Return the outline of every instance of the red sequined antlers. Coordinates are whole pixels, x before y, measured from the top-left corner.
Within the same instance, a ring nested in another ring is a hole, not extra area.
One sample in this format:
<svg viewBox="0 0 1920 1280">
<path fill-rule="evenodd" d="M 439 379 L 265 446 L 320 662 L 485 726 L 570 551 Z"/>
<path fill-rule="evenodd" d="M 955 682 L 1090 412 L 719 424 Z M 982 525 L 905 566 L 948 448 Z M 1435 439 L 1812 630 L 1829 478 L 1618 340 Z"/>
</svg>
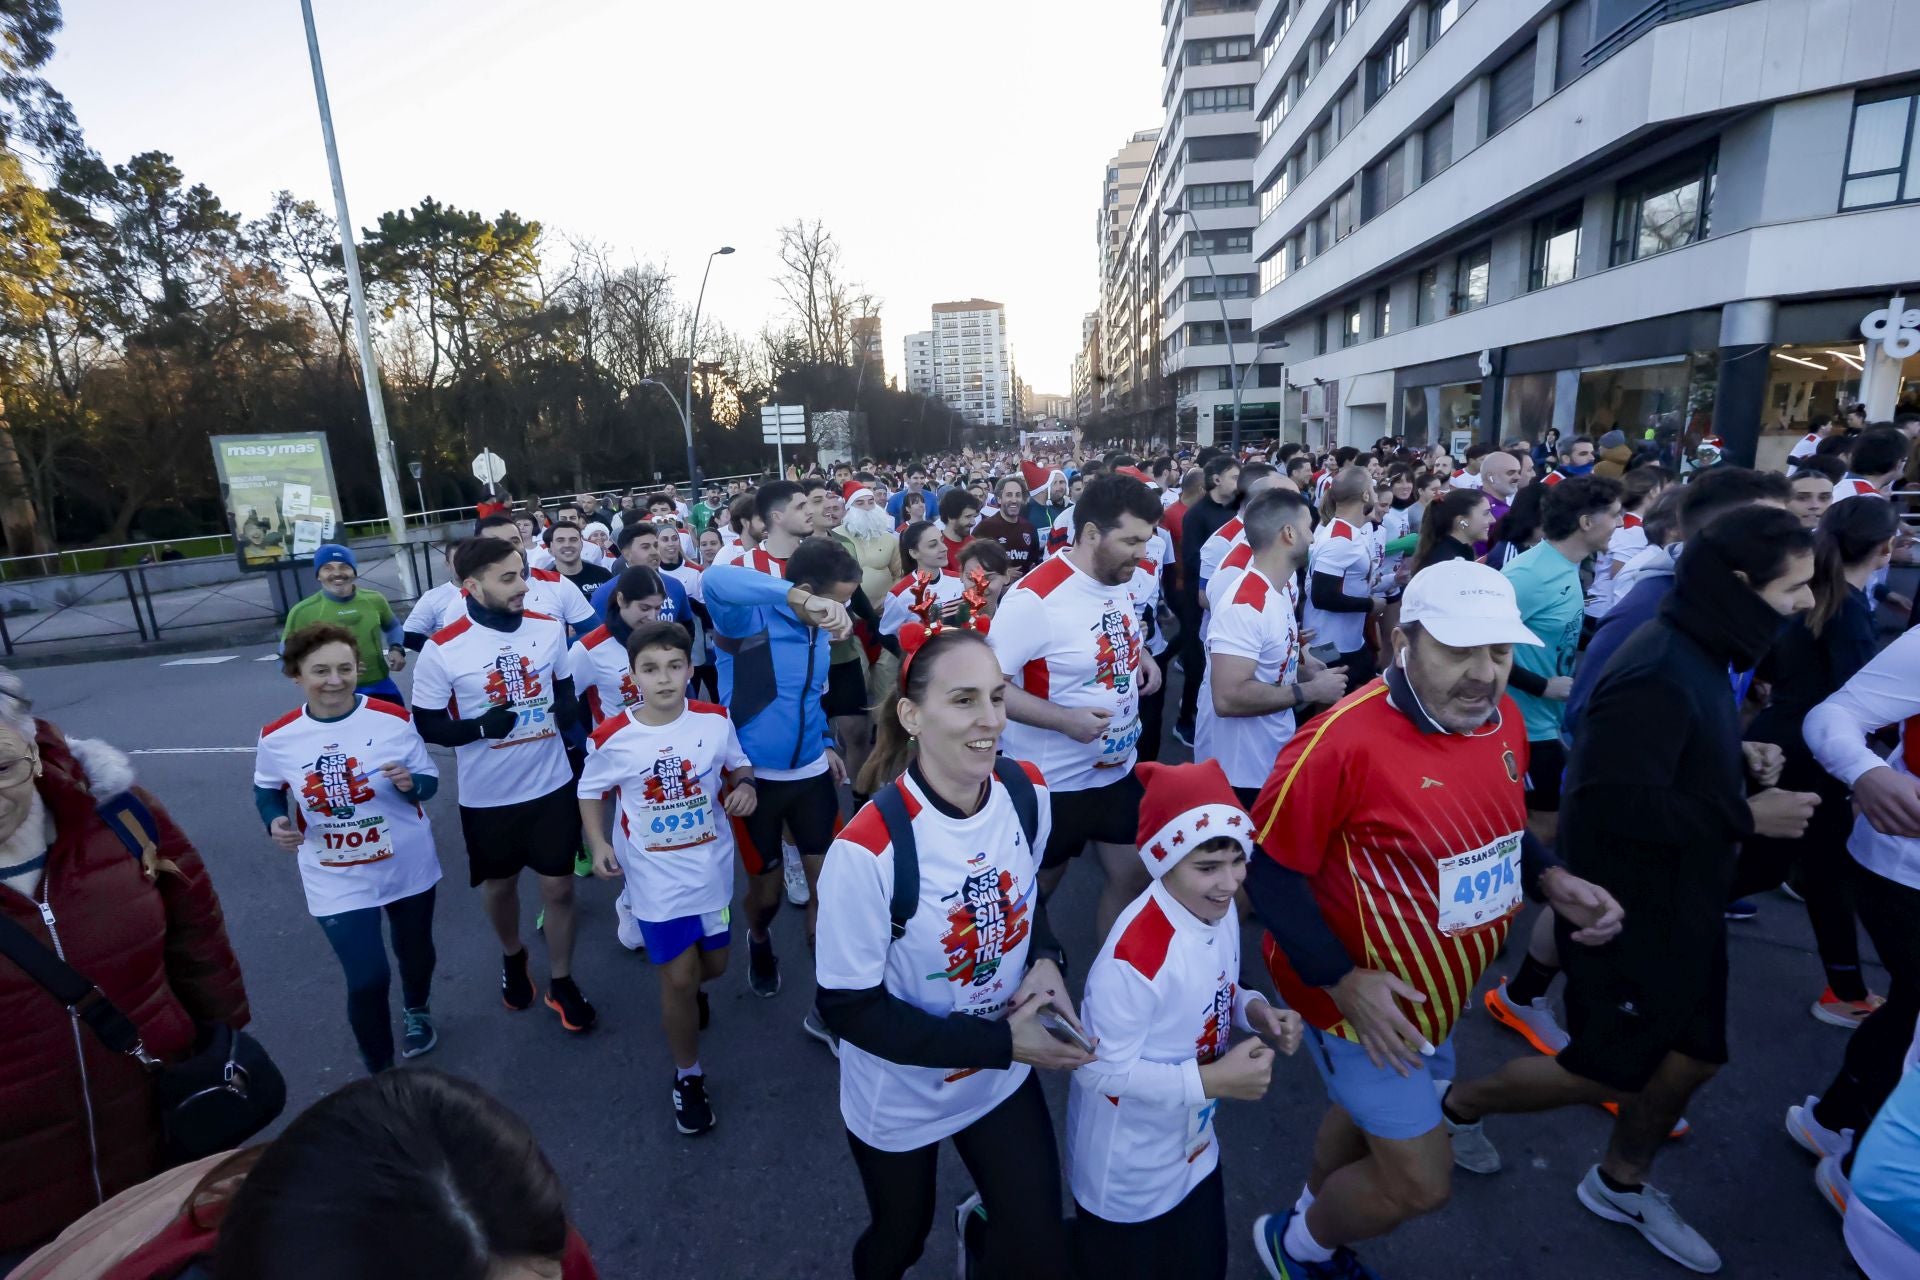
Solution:
<svg viewBox="0 0 1920 1280">
<path fill-rule="evenodd" d="M 936 575 L 925 571 L 916 571 L 911 589 L 913 600 L 907 609 L 920 620 L 902 625 L 897 636 L 904 656 L 901 669 L 901 688 L 905 689 L 913 658 L 924 645 L 948 627 L 934 590 Z M 987 578 L 983 571 L 977 568 L 970 572 L 967 585 L 960 598 L 967 608 L 967 619 L 958 627 L 983 635 L 988 632 L 990 621 L 985 611 L 987 600 Z"/>
</svg>

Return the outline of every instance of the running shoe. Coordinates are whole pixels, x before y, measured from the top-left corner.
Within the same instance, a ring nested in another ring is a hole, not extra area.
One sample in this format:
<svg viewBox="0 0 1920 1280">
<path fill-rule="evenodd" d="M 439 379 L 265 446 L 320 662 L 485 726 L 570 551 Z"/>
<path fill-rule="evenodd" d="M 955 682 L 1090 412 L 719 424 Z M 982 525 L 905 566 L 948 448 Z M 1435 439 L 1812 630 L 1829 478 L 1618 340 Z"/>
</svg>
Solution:
<svg viewBox="0 0 1920 1280">
<path fill-rule="evenodd" d="M 783 856 L 783 876 L 785 891 L 788 901 L 796 908 L 805 908 L 810 900 L 810 891 L 806 880 L 804 864 L 797 850 L 787 846 Z"/>
<path fill-rule="evenodd" d="M 630 950 L 645 955 L 644 936 L 627 900 L 626 895 L 623 893 L 616 898 L 617 938 L 621 945 Z"/>
<path fill-rule="evenodd" d="M 1826 1127 L 1815 1117 L 1815 1107 L 1818 1099 L 1809 1095 L 1802 1104 L 1790 1106 L 1784 1119 L 1787 1134 L 1800 1146 L 1819 1159 L 1844 1157 L 1853 1147 L 1855 1132 L 1849 1128 L 1837 1132 Z"/>
<path fill-rule="evenodd" d="M 1667 1136 L 1669 1140 L 1676 1140 L 1684 1138 L 1690 1134 L 1691 1128 L 1690 1123 L 1683 1115 L 1670 1130 Z M 1611 1116 L 1619 1116 L 1619 1104 L 1612 1102 L 1604 1102 L 1599 1105 Z"/>
<path fill-rule="evenodd" d="M 697 1025 L 699 1030 L 705 1031 L 710 1024 L 711 1018 L 710 1002 L 708 995 L 704 990 L 696 991 L 696 998 L 698 1014 Z"/>
<path fill-rule="evenodd" d="M 1720 1271 L 1722 1261 L 1713 1247 L 1680 1217 L 1666 1194 L 1648 1184 L 1634 1192 L 1620 1193 L 1606 1187 L 1597 1165 L 1590 1168 L 1578 1187 L 1577 1195 L 1582 1204 L 1601 1218 L 1633 1227 L 1660 1253 L 1695 1272 L 1709 1274 Z"/>
<path fill-rule="evenodd" d="M 956 1244 L 956 1275 L 959 1280 L 975 1280 L 976 1274 L 972 1259 L 979 1255 L 983 1246 L 982 1238 L 987 1219 L 981 1197 L 976 1190 L 954 1208 L 954 1225 Z"/>
<path fill-rule="evenodd" d="M 1844 1170 L 1841 1156 L 1830 1155 L 1821 1159 L 1816 1166 L 1814 1177 L 1816 1186 L 1828 1204 L 1844 1219 L 1851 1200 L 1850 1180 Z"/>
<path fill-rule="evenodd" d="M 564 1029 L 574 1033 L 583 1033 L 592 1029 L 597 1019 L 596 1010 L 586 999 L 571 977 L 556 977 L 551 980 L 545 1004 L 560 1016 Z"/>
<path fill-rule="evenodd" d="M 715 1126 L 715 1119 L 711 1105 L 706 1093 L 703 1073 L 684 1077 L 676 1077 L 672 1089 L 673 1108 L 676 1128 L 682 1135 L 695 1136 L 709 1132 Z"/>
<path fill-rule="evenodd" d="M 1194 747 L 1195 727 L 1193 723 L 1185 720 L 1178 720 L 1173 728 L 1173 735 L 1177 741 L 1190 749 Z"/>
<path fill-rule="evenodd" d="M 1285 1252 L 1284 1238 L 1295 1211 L 1290 1209 L 1283 1215 L 1261 1215 L 1253 1224 L 1254 1249 L 1272 1280 L 1382 1280 L 1377 1273 L 1362 1263 L 1349 1248 L 1342 1246 L 1335 1250 L 1332 1258 L 1323 1262 L 1302 1261 Z"/>
<path fill-rule="evenodd" d="M 777 994 L 781 987 L 780 965 L 771 945 L 771 940 L 756 941 L 749 936 L 749 986 L 753 994 L 762 998 L 771 998 Z"/>
<path fill-rule="evenodd" d="M 804 1032 L 827 1046 L 837 1059 L 839 1055 L 839 1039 L 828 1029 L 817 1009 L 810 1009 L 803 1020 L 802 1028 Z"/>
<path fill-rule="evenodd" d="M 428 1008 L 423 1006 L 416 1009 L 403 1009 L 404 1027 L 401 1056 L 410 1059 L 426 1054 L 437 1046 L 437 1034 Z"/>
<path fill-rule="evenodd" d="M 1802 892 L 1790 881 L 1783 881 L 1778 887 L 1779 892 L 1796 902 L 1804 904 L 1805 898 Z"/>
<path fill-rule="evenodd" d="M 1497 1173 L 1502 1169 L 1501 1155 L 1484 1132 L 1484 1121 L 1461 1125 L 1443 1115 L 1443 1120 L 1448 1131 L 1454 1164 L 1462 1170 L 1483 1175 Z"/>
<path fill-rule="evenodd" d="M 593 873 L 593 859 L 591 853 L 584 847 L 577 852 L 574 860 L 573 873 L 576 877 L 591 877 Z"/>
<path fill-rule="evenodd" d="M 523 1011 L 532 1005 L 536 993 L 528 974 L 528 953 L 524 945 L 519 952 L 513 955 L 504 956 L 501 987 L 503 1003 L 511 1011 Z"/>
<path fill-rule="evenodd" d="M 1811 1015 L 1820 1022 L 1850 1030 L 1855 1029 L 1885 1002 L 1885 997 L 1871 993 L 1863 1000 L 1841 1000 L 1828 986 L 1810 1008 Z"/>
<path fill-rule="evenodd" d="M 1483 1003 L 1490 1016 L 1497 1022 L 1520 1035 L 1539 1053 L 1555 1057 L 1569 1043 L 1569 1036 L 1558 1024 L 1549 999 L 1542 997 L 1521 1005 L 1506 996 L 1507 980 L 1503 978 L 1498 986 L 1484 994 Z"/>
<path fill-rule="evenodd" d="M 1739 899 L 1728 904 L 1724 912 L 1725 919 L 1738 922 L 1751 920 L 1757 916 L 1758 912 L 1757 905 L 1746 899 Z"/>
</svg>

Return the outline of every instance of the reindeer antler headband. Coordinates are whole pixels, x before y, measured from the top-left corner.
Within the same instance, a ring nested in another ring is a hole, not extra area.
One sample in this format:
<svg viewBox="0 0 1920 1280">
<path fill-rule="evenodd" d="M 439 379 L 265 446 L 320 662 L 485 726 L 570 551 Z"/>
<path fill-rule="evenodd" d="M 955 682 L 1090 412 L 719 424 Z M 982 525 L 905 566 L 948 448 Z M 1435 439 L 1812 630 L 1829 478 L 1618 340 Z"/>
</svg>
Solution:
<svg viewBox="0 0 1920 1280">
<path fill-rule="evenodd" d="M 900 685 L 902 692 L 906 691 L 910 668 L 914 658 L 925 644 L 949 628 L 939 612 L 940 606 L 934 592 L 935 575 L 926 571 L 916 571 L 912 588 L 913 603 L 907 607 L 919 620 L 902 625 L 897 638 L 905 656 L 901 666 Z M 984 610 L 987 602 L 987 574 L 977 567 L 969 572 L 961 598 L 968 607 L 966 622 L 955 624 L 955 629 L 972 631 L 983 636 L 988 633 L 990 621 Z"/>
</svg>

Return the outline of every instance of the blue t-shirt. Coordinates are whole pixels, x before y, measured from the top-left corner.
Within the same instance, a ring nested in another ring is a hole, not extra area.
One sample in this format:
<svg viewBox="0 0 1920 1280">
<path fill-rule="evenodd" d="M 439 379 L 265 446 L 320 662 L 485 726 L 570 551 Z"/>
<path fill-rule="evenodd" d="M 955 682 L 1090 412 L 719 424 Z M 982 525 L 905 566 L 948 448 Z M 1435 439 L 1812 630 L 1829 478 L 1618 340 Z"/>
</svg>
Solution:
<svg viewBox="0 0 1920 1280">
<path fill-rule="evenodd" d="M 1577 563 L 1568 559 L 1544 540 L 1510 560 L 1501 571 L 1514 588 L 1521 617 L 1528 629 L 1542 642 L 1540 646 L 1515 645 L 1514 664 L 1546 679 L 1573 674 L 1584 614 L 1584 597 Z M 1558 740 L 1566 702 L 1509 689 L 1524 716 L 1529 741 Z"/>
<path fill-rule="evenodd" d="M 1920 1251 L 1920 1038 L 1907 1052 L 1904 1074 L 1881 1108 L 1859 1144 L 1851 1176 L 1854 1194 L 1881 1220 L 1911 1246 Z"/>
</svg>

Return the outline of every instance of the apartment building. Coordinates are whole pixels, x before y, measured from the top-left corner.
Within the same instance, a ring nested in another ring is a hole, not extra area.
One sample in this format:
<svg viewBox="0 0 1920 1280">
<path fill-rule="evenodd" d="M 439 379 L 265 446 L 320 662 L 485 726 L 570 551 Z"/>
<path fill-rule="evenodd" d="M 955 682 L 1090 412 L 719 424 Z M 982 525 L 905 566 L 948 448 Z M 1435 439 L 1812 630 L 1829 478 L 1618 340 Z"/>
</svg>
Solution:
<svg viewBox="0 0 1920 1280">
<path fill-rule="evenodd" d="M 1098 404 L 1095 376 L 1102 366 L 1101 324 L 1103 311 L 1097 310 L 1083 315 L 1080 347 L 1073 360 L 1070 384 L 1070 405 L 1068 416 L 1075 421 L 1085 421 L 1092 417 Z"/>
<path fill-rule="evenodd" d="M 1776 465 L 1810 417 L 1861 402 L 1877 420 L 1920 394 L 1920 356 L 1904 356 L 1902 286 L 1920 279 L 1920 6 L 1889 0 L 1665 0 L 1261 0 L 1256 20 L 1261 70 L 1253 95 L 1260 149 L 1252 169 L 1259 221 L 1250 246 L 1258 277 L 1250 324 L 1263 344 L 1285 344 L 1287 423 L 1312 443 L 1367 443 L 1384 434 L 1452 443 L 1620 429 L 1635 440 L 1722 437 L 1733 459 Z"/>
<path fill-rule="evenodd" d="M 856 362 L 864 362 L 864 378 L 883 384 L 885 380 L 885 361 L 881 317 L 877 315 L 855 317 L 850 324 L 852 355 Z"/>
<path fill-rule="evenodd" d="M 1183 435 L 1205 443 L 1229 438 L 1238 383 L 1242 433 L 1271 436 L 1279 429 L 1281 368 L 1276 357 L 1260 365 L 1261 350 L 1253 340 L 1251 312 L 1258 277 L 1251 242 L 1259 218 L 1252 168 L 1260 143 L 1254 100 L 1262 72 L 1256 36 L 1256 0 L 1165 0 L 1162 18 L 1163 109 L 1166 113 L 1156 158 L 1158 243 L 1154 266 L 1159 318 L 1160 374 L 1170 380 Z"/>
<path fill-rule="evenodd" d="M 970 423 L 985 426 L 1007 426 L 1013 421 L 1016 409 L 1009 356 L 1005 307 L 999 303 L 976 298 L 962 301 L 933 304 L 932 313 L 931 361 L 934 393 Z"/>
<path fill-rule="evenodd" d="M 903 385 L 908 392 L 929 396 L 936 395 L 934 371 L 934 333 L 930 330 L 906 335 L 904 341 Z"/>
</svg>

